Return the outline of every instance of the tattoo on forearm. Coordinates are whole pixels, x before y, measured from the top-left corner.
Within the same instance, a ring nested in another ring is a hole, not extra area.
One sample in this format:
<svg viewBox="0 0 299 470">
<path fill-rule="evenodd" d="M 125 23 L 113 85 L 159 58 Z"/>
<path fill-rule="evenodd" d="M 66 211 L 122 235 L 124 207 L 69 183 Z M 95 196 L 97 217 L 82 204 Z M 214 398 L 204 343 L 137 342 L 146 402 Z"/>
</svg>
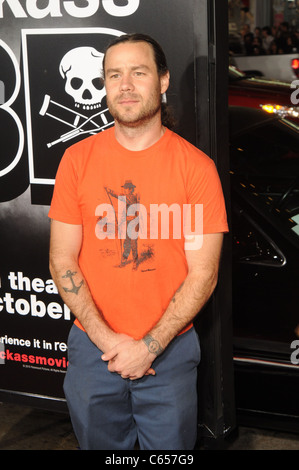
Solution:
<svg viewBox="0 0 299 470">
<path fill-rule="evenodd" d="M 68 278 L 71 282 L 72 287 L 70 288 L 63 287 L 64 291 L 69 293 L 73 293 L 77 295 L 80 289 L 84 282 L 83 279 L 78 286 L 76 286 L 73 278 L 77 273 L 70 270 L 67 270 L 66 274 L 61 277 L 64 278 Z"/>
<path fill-rule="evenodd" d="M 157 355 L 157 356 L 163 352 L 164 351 L 157 340 L 155 340 L 152 336 L 148 334 L 143 338 L 143 342 L 147 345 L 148 349 L 148 351 Z"/>
<path fill-rule="evenodd" d="M 184 280 L 183 282 L 177 290 L 175 294 L 172 299 L 171 299 L 173 303 L 176 302 L 176 294 L 180 292 L 184 284 Z"/>
</svg>

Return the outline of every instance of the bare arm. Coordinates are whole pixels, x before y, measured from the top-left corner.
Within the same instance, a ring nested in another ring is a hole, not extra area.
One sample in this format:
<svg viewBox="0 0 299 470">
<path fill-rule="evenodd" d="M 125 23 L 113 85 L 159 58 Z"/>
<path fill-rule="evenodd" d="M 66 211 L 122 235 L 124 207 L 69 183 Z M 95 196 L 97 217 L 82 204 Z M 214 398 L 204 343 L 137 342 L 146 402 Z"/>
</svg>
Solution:
<svg viewBox="0 0 299 470">
<path fill-rule="evenodd" d="M 116 371 L 127 377 L 134 379 L 143 376 L 143 369 L 150 367 L 157 355 L 161 354 L 176 335 L 190 323 L 207 302 L 211 295 L 217 283 L 219 263 L 222 245 L 223 237 L 222 233 L 203 235 L 203 243 L 201 248 L 196 250 L 186 250 L 186 256 L 188 267 L 188 273 L 184 282 L 176 292 L 169 305 L 162 317 L 152 330 L 141 340 L 128 343 L 123 343 L 118 345 L 103 356 L 103 360 L 109 360 L 114 359 L 108 368 L 112 371 Z"/>
<path fill-rule="evenodd" d="M 93 300 L 86 281 L 78 264 L 78 257 L 80 252 L 82 241 L 82 226 L 67 224 L 53 220 L 52 219 L 51 224 L 50 255 L 50 272 L 63 300 L 68 306 L 75 316 L 80 322 L 91 340 L 100 350 L 105 352 L 113 347 L 122 340 L 130 338 L 128 336 L 118 334 L 111 330 L 103 318 L 101 313 L 96 306 Z"/>
<path fill-rule="evenodd" d="M 197 250 L 186 250 L 186 256 L 188 267 L 188 275 L 173 297 L 166 311 L 161 319 L 149 333 L 149 336 L 155 339 L 159 344 L 161 352 L 182 329 L 188 325 L 201 310 L 209 299 L 217 285 L 219 264 L 223 239 L 223 233 L 217 233 L 215 234 L 203 235 L 203 244 L 201 248 Z"/>
</svg>

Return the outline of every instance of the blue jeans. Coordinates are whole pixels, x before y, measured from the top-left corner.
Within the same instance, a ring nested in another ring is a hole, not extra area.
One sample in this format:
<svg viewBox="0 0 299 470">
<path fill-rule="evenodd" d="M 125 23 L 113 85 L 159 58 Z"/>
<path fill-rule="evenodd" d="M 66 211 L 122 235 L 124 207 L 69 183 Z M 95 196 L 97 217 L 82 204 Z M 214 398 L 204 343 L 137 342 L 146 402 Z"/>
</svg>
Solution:
<svg viewBox="0 0 299 470">
<path fill-rule="evenodd" d="M 156 372 L 155 376 L 147 376 L 133 381 L 121 378 L 119 374 L 108 372 L 107 363 L 101 360 L 102 352 L 92 343 L 84 332 L 74 325 L 70 332 L 68 344 L 69 364 L 64 384 L 64 389 L 75 434 L 81 450 L 133 450 L 137 440 L 141 450 L 192 450 L 195 446 L 197 434 L 197 369 L 200 359 L 200 348 L 197 334 L 193 328 L 173 340 L 165 351 L 154 361 L 153 366 Z"/>
</svg>

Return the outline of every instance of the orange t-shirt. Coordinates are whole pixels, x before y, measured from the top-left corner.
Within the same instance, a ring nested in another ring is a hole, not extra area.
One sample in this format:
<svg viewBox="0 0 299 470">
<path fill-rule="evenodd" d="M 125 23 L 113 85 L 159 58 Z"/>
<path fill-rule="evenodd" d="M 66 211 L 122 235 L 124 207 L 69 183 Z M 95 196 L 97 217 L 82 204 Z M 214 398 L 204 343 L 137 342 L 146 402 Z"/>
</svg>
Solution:
<svg viewBox="0 0 299 470">
<path fill-rule="evenodd" d="M 118 144 L 112 128 L 71 146 L 64 154 L 58 170 L 49 217 L 62 222 L 72 224 L 83 224 L 83 240 L 79 260 L 79 264 L 96 304 L 113 330 L 130 335 L 136 339 L 143 337 L 160 319 L 174 294 L 187 275 L 187 266 L 184 248 L 184 234 L 198 230 L 204 233 L 224 232 L 228 230 L 224 200 L 220 181 L 214 162 L 201 151 L 176 134 L 167 129 L 162 138 L 149 148 L 142 151 L 130 151 Z M 203 207 L 202 225 L 195 223 L 195 207 Z M 186 222 L 184 215 L 191 208 L 192 224 Z"/>
</svg>

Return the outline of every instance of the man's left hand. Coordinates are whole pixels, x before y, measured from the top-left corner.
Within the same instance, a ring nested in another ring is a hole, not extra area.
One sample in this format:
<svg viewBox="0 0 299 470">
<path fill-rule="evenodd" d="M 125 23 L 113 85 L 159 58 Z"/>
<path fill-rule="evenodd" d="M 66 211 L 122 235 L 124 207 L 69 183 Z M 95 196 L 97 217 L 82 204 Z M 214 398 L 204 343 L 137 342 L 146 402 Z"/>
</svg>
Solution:
<svg viewBox="0 0 299 470">
<path fill-rule="evenodd" d="M 123 378 L 128 378 L 132 380 L 135 380 L 144 376 L 145 375 L 155 375 L 155 371 L 151 366 L 156 356 L 155 354 L 149 352 L 146 346 L 142 340 L 138 340 L 130 339 L 130 340 L 121 342 L 109 351 L 101 356 L 102 360 L 108 361 L 108 370 L 111 372 L 116 372 Z"/>
</svg>

